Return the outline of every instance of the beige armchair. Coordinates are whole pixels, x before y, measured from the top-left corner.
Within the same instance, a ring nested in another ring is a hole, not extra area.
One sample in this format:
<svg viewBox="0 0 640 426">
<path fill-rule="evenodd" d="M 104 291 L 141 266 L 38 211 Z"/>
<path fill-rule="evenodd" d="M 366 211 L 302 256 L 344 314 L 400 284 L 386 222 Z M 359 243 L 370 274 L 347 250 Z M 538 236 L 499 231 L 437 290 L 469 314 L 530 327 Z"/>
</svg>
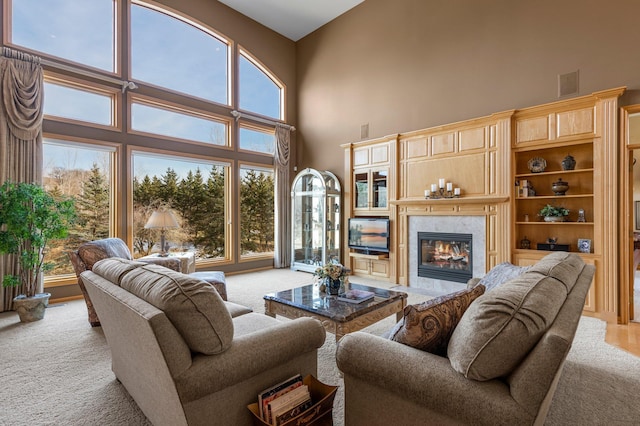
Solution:
<svg viewBox="0 0 640 426">
<path fill-rule="evenodd" d="M 393 424 L 412 425 L 438 424 L 511 425 L 543 424 L 549 408 L 578 324 L 595 269 L 594 265 L 585 265 L 578 254 L 557 252 L 547 256 L 527 271 L 473 301 L 454 330 L 448 345 L 447 358 L 394 341 L 362 332 L 348 334 L 340 341 L 336 355 L 338 368 L 344 373 L 345 411 L 345 426 L 365 425 L 370 426 Z"/>
<path fill-rule="evenodd" d="M 93 270 L 82 272 L 82 277 L 100 315 L 104 335 L 111 351 L 113 373 L 154 426 L 211 425 L 251 426 L 253 416 L 246 406 L 256 401 L 259 392 L 296 374 L 317 376 L 318 349 L 324 344 L 326 333 L 320 321 L 308 317 L 284 322 L 246 309 L 244 314 L 233 316 L 215 288 L 198 278 L 169 270 L 158 265 L 148 265 L 120 259 L 106 259 L 97 263 Z"/>
<path fill-rule="evenodd" d="M 118 238 L 106 238 L 85 243 L 79 246 L 77 250 L 70 253 L 69 256 L 72 263 L 78 280 L 78 284 L 82 292 L 87 306 L 88 314 L 88 319 L 92 327 L 100 326 L 100 322 L 81 277 L 81 273 L 87 270 L 92 270 L 94 264 L 102 259 L 115 257 L 130 260 L 134 259 L 128 247 L 124 241 Z M 172 258 L 160 258 L 158 259 L 150 259 L 140 260 L 146 263 L 156 263 L 176 271 L 180 271 L 180 260 Z"/>
</svg>

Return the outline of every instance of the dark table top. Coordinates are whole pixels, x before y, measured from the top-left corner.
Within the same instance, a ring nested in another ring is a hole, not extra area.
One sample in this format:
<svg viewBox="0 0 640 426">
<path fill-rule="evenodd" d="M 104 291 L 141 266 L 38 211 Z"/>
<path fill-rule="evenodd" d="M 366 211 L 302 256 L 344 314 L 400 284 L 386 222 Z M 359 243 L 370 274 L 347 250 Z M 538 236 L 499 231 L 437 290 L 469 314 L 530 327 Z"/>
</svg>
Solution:
<svg viewBox="0 0 640 426">
<path fill-rule="evenodd" d="M 407 293 L 377 288 L 354 283 L 350 283 L 348 288 L 370 291 L 374 293 L 374 298 L 360 303 L 352 303 L 339 300 L 334 296 L 319 291 L 319 287 L 315 284 L 311 284 L 296 288 L 267 294 L 264 297 L 265 300 L 271 300 L 304 310 L 336 321 L 343 322 L 349 321 L 369 312 L 376 310 L 385 305 L 390 304 L 398 300 L 407 298 Z"/>
</svg>

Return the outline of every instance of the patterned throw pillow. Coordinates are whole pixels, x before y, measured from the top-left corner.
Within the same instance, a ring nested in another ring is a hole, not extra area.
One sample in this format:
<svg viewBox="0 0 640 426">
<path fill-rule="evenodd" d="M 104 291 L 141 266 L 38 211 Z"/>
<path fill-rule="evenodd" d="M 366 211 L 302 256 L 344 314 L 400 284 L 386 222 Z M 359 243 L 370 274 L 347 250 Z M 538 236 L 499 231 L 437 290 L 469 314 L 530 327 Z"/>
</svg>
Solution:
<svg viewBox="0 0 640 426">
<path fill-rule="evenodd" d="M 389 339 L 419 349 L 442 356 L 446 356 L 448 343 L 452 333 L 468 307 L 475 299 L 483 294 L 486 288 L 479 284 L 475 287 L 429 300 L 420 304 L 407 306 L 404 311 L 404 316 L 394 327 L 390 332 Z"/>
<path fill-rule="evenodd" d="M 504 262 L 497 265 L 493 268 L 483 277 L 482 277 L 478 283 L 485 286 L 485 292 L 489 292 L 500 285 L 520 275 L 528 270 L 531 266 L 525 266 L 523 267 L 514 265 L 508 262 Z"/>
</svg>

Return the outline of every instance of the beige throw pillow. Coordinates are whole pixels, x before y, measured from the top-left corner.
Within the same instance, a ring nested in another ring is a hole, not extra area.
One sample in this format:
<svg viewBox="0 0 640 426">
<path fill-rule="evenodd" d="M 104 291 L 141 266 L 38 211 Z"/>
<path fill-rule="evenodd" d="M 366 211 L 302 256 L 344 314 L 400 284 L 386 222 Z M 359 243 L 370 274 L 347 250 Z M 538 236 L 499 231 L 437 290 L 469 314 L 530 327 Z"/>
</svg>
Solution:
<svg viewBox="0 0 640 426">
<path fill-rule="evenodd" d="M 448 342 L 456 326 L 471 303 L 477 298 L 484 293 L 485 289 L 482 284 L 469 289 L 431 299 L 420 304 L 407 306 L 404 310 L 404 316 L 390 332 L 389 339 L 419 349 L 442 356 L 446 356 Z"/>
</svg>

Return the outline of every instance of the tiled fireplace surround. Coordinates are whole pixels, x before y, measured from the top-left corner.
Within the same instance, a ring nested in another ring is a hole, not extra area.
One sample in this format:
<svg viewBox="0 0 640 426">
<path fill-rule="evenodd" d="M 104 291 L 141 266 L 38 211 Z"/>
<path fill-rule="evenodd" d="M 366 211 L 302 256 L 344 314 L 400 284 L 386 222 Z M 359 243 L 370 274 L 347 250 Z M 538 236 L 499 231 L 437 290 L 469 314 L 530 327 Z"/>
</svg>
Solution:
<svg viewBox="0 0 640 426">
<path fill-rule="evenodd" d="M 473 253 L 473 277 L 484 276 L 486 269 L 486 237 L 487 233 L 485 216 L 408 216 L 408 249 L 409 267 L 408 272 L 409 286 L 426 290 L 434 295 L 454 292 L 465 288 L 467 284 L 443 280 L 422 277 L 418 277 L 418 232 L 439 232 L 466 233 L 472 235 Z"/>
</svg>

